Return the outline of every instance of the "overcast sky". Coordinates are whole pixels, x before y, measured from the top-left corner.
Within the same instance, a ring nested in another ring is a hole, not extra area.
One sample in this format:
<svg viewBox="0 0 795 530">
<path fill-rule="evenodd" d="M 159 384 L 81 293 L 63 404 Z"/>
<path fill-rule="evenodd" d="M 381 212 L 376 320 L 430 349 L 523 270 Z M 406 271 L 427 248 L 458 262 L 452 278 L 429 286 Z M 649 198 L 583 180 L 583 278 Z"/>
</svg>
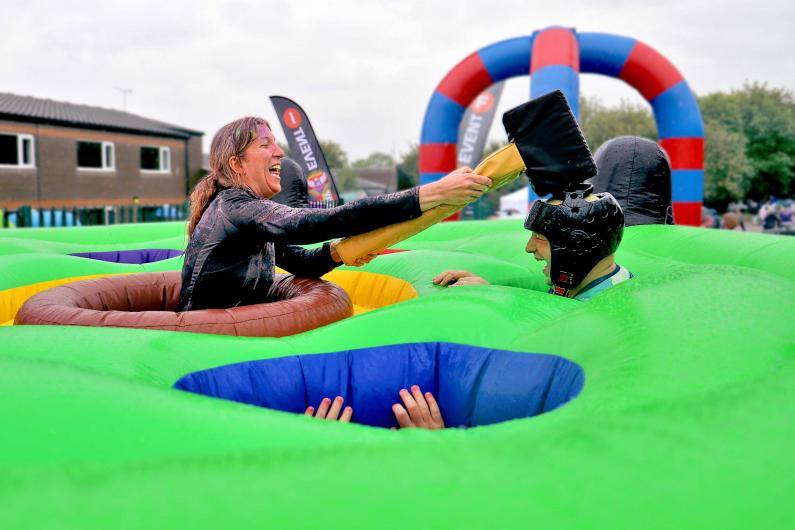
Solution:
<svg viewBox="0 0 795 530">
<path fill-rule="evenodd" d="M 795 1 L 773 0 L 708 2 L 693 0 L 645 2 L 623 0 L 555 1 L 508 0 L 472 1 L 369 0 L 201 1 L 38 1 L 3 2 L 0 12 L 0 91 L 105 107 L 122 108 L 122 93 L 115 88 L 132 89 L 126 103 L 130 112 L 205 132 L 205 147 L 220 125 L 249 113 L 276 121 L 268 96 L 275 94 L 291 97 L 305 108 L 320 139 L 336 139 L 354 160 L 377 150 L 399 155 L 418 141 L 423 115 L 434 88 L 449 69 L 478 48 L 552 25 L 570 26 L 584 32 L 605 32 L 640 39 L 659 51 L 677 66 L 697 94 L 740 88 L 747 79 L 795 90 Z M 581 76 L 581 95 L 598 96 L 609 105 L 625 99 L 642 103 L 640 95 L 620 81 L 591 75 Z M 505 110 L 528 99 L 529 77 L 509 81 L 500 109 Z M 491 131 L 494 138 L 503 134 L 498 122 Z"/>
</svg>

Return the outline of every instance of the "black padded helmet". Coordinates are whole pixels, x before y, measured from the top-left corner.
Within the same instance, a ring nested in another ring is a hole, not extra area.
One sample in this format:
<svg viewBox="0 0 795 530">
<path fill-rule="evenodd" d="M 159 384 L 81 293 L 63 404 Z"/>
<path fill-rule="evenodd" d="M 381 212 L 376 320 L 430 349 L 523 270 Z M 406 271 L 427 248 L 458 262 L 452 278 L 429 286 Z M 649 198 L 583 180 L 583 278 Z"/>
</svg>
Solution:
<svg viewBox="0 0 795 530">
<path fill-rule="evenodd" d="M 543 235 L 549 239 L 551 250 L 550 276 L 555 294 L 566 296 L 570 290 L 578 286 L 598 262 L 616 251 L 622 238 L 624 225 L 624 214 L 616 199 L 609 193 L 592 194 L 593 186 L 582 182 L 561 193 L 554 195 L 552 199 L 562 200 L 562 204 L 551 204 L 547 201 L 537 200 L 529 212 L 525 224 L 525 228 Z"/>
</svg>

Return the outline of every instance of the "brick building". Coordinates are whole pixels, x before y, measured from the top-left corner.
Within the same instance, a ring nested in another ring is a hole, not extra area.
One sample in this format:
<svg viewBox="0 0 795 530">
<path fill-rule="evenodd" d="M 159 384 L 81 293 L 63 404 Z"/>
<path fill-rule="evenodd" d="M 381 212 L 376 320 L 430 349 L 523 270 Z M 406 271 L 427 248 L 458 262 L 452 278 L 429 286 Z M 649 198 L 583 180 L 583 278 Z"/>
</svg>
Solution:
<svg viewBox="0 0 795 530">
<path fill-rule="evenodd" d="M 15 208 L 23 204 L 42 208 L 59 207 L 127 205 L 137 196 L 142 204 L 182 203 L 187 196 L 189 180 L 202 170 L 202 133 L 117 110 L 80 105 L 5 93 L 0 93 L 0 208 Z"/>
</svg>

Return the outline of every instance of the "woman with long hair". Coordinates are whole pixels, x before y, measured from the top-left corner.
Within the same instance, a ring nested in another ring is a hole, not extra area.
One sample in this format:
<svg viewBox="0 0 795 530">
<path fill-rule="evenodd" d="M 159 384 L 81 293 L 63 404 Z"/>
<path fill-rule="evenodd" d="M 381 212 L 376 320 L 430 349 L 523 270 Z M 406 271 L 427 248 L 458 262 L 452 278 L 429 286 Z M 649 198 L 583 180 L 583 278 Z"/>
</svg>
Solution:
<svg viewBox="0 0 795 530">
<path fill-rule="evenodd" d="M 262 118 L 246 117 L 223 126 L 213 138 L 210 153 L 211 172 L 197 184 L 190 197 L 189 240 L 183 268 L 179 310 L 226 308 L 265 302 L 274 277 L 274 266 L 278 266 L 298 276 L 319 277 L 341 264 L 334 242 L 310 250 L 295 245 L 316 243 L 339 237 L 347 237 L 418 217 L 425 211 L 441 204 L 464 205 L 478 198 L 491 186 L 491 180 L 466 168 L 458 169 L 438 181 L 403 191 L 376 197 L 361 199 L 339 207 L 324 210 L 287 207 L 270 200 L 280 189 L 280 174 L 283 151 L 276 142 L 268 123 Z M 372 256 L 357 264 L 365 264 Z"/>
</svg>

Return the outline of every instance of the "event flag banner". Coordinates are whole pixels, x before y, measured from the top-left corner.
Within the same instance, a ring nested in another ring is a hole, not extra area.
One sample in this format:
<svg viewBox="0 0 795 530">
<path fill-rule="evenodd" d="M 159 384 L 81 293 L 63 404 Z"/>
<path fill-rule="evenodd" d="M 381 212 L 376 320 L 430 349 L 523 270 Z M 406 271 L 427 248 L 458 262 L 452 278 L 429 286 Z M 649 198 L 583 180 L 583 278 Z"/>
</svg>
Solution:
<svg viewBox="0 0 795 530">
<path fill-rule="evenodd" d="M 481 160 L 486 142 L 504 86 L 504 81 L 493 85 L 478 95 L 468 107 L 459 127 L 457 150 L 457 165 L 474 168 Z"/>
<path fill-rule="evenodd" d="M 335 204 L 339 203 L 339 194 L 326 161 L 307 115 L 301 107 L 290 99 L 280 96 L 269 96 L 280 121 L 291 151 L 293 159 L 302 166 L 307 178 L 307 186 L 310 203 Z"/>
</svg>

